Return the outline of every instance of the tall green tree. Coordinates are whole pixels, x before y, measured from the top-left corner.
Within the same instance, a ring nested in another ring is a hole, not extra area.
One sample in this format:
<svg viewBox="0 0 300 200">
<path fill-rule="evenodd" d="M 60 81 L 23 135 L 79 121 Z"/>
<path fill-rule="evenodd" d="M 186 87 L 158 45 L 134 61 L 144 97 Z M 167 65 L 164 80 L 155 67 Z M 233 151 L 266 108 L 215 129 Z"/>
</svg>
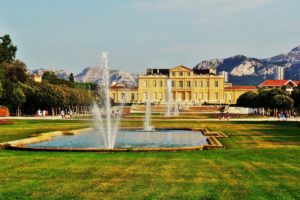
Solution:
<svg viewBox="0 0 300 200">
<path fill-rule="evenodd" d="M 37 95 L 37 87 L 34 83 L 30 83 L 24 84 L 19 82 L 18 84 L 22 89 L 26 97 L 26 100 L 24 104 L 23 105 L 23 113 L 29 114 L 33 114 L 34 113 L 39 109 L 41 108 L 41 107 L 38 100 Z"/>
<path fill-rule="evenodd" d="M 74 76 L 72 72 L 69 76 L 69 81 L 72 83 L 74 83 Z"/>
<path fill-rule="evenodd" d="M 52 115 L 56 114 L 55 113 L 55 109 L 59 107 L 64 105 L 65 99 L 64 99 L 65 97 L 63 93 L 63 90 L 58 86 L 51 84 L 44 82 L 46 83 L 41 84 L 38 91 L 38 99 L 40 103 L 44 108 L 51 109 Z"/>
<path fill-rule="evenodd" d="M 257 104 L 260 106 L 258 107 L 271 108 L 270 105 L 271 100 L 272 100 L 275 95 L 280 95 L 287 96 L 287 93 L 284 91 L 280 89 L 273 89 L 269 90 L 260 90 L 257 97 Z"/>
<path fill-rule="evenodd" d="M 17 48 L 17 46 L 13 45 L 11 39 L 9 35 L 5 35 L 1 37 L 0 38 L 0 63 L 5 62 L 12 62 L 14 59 L 16 54 Z"/>
<path fill-rule="evenodd" d="M 251 91 L 247 92 L 241 95 L 237 100 L 237 105 L 242 107 L 246 107 L 253 108 L 258 107 L 257 100 L 257 94 Z"/>
<path fill-rule="evenodd" d="M 15 87 L 12 92 L 10 96 L 10 101 L 16 109 L 16 115 L 19 116 L 20 114 L 20 107 L 25 103 L 26 99 L 26 97 L 22 89 L 20 88 L 22 87 Z"/>
<path fill-rule="evenodd" d="M 0 99 L 1 99 L 3 91 L 2 83 L 0 81 Z"/>
<path fill-rule="evenodd" d="M 56 85 L 65 85 L 71 87 L 72 85 L 72 83 L 71 83 L 67 80 L 62 79 L 58 77 L 57 76 L 54 72 L 46 71 L 43 74 L 42 79 L 45 83 L 46 82 Z"/>
<path fill-rule="evenodd" d="M 279 109 L 283 110 L 290 109 L 293 107 L 294 100 L 288 96 L 278 94 L 278 95 L 273 96 L 273 97 L 270 102 L 270 107 L 273 108 Z"/>
<path fill-rule="evenodd" d="M 8 62 L 4 62 L 1 64 L 3 67 L 4 74 L 5 80 L 8 80 L 15 83 L 18 82 L 25 82 L 29 79 L 25 63 L 19 60 L 15 60 L 17 61 Z"/>
<path fill-rule="evenodd" d="M 294 100 L 294 106 L 298 108 L 300 108 L 300 86 L 296 87 L 298 88 L 295 88 L 291 94 L 291 98 Z"/>
<path fill-rule="evenodd" d="M 0 64 L 0 82 L 4 80 L 4 68 L 1 62 Z"/>
</svg>

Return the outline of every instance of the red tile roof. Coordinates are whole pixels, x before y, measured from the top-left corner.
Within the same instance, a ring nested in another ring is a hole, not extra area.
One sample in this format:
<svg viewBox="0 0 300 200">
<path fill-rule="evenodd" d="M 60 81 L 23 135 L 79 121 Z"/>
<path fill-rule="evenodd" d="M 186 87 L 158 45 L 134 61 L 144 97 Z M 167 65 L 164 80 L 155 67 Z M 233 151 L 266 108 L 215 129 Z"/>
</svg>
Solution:
<svg viewBox="0 0 300 200">
<path fill-rule="evenodd" d="M 258 88 L 255 86 L 228 86 L 230 87 L 225 87 L 225 90 L 255 90 Z"/>
<path fill-rule="evenodd" d="M 298 81 L 293 81 L 298 87 L 300 84 L 300 80 L 296 80 Z"/>
<path fill-rule="evenodd" d="M 296 85 L 293 81 L 289 80 L 265 80 L 264 82 L 259 85 L 260 86 L 284 86 L 288 84 L 289 83 L 293 83 L 291 84 Z"/>
</svg>

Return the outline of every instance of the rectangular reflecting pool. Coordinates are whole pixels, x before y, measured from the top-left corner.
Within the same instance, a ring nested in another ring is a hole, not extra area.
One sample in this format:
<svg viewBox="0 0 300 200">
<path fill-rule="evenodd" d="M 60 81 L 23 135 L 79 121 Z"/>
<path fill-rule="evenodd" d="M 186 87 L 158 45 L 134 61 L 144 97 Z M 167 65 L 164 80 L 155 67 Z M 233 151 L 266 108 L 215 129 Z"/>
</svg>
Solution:
<svg viewBox="0 0 300 200">
<path fill-rule="evenodd" d="M 203 135 L 201 131 L 183 130 L 157 130 L 148 132 L 140 130 L 120 130 L 117 135 L 116 139 L 115 148 L 145 148 L 160 147 L 164 148 L 177 147 L 185 147 L 198 146 L 208 144 L 207 137 Z M 60 148 L 103 148 L 105 147 L 102 136 L 95 131 L 91 131 L 87 132 L 84 132 L 78 135 L 69 135 L 54 137 L 52 140 L 44 142 L 29 144 L 28 147 Z"/>
</svg>

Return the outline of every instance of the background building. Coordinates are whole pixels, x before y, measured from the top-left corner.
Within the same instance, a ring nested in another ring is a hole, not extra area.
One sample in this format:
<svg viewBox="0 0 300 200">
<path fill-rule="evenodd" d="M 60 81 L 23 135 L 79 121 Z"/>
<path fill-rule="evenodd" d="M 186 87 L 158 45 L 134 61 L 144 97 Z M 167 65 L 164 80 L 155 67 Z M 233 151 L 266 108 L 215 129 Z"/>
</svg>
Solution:
<svg viewBox="0 0 300 200">
<path fill-rule="evenodd" d="M 265 81 L 261 83 L 258 87 L 260 88 L 267 89 L 283 88 L 284 89 L 288 92 L 291 93 L 296 86 L 297 88 L 297 84 L 294 81 L 290 80 L 265 80 Z"/>
<path fill-rule="evenodd" d="M 224 84 L 224 77 L 221 75 L 216 75 L 214 70 L 193 70 L 184 66 L 178 66 L 173 68 L 160 70 L 161 69 L 154 69 L 148 70 L 148 74 L 139 76 L 138 99 L 139 102 L 143 102 L 147 100 L 147 93 L 150 92 L 150 101 L 159 101 L 166 102 L 167 79 L 171 81 L 171 92 L 172 100 L 182 102 L 180 101 L 192 102 L 190 101 L 213 102 L 219 102 L 222 100 Z"/>
<path fill-rule="evenodd" d="M 278 80 L 283 80 L 284 78 L 284 68 L 282 67 L 278 67 L 276 68 L 275 69 L 275 78 L 273 79 Z"/>
<path fill-rule="evenodd" d="M 229 82 L 229 76 L 228 72 L 224 71 L 222 71 L 218 74 L 221 75 L 225 76 L 224 77 L 224 81 L 225 83 Z"/>
<path fill-rule="evenodd" d="M 172 101 L 183 102 L 186 104 L 200 104 L 205 103 L 222 104 L 220 103 L 234 104 L 240 95 L 248 91 L 252 91 L 256 92 L 257 90 L 255 86 L 247 86 L 237 87 L 225 82 L 225 73 L 218 76 L 215 69 L 193 69 L 183 66 L 177 66 L 170 69 L 148 69 L 146 74 L 138 76 L 138 87 L 131 88 L 127 88 L 124 86 L 111 86 L 111 98 L 117 103 L 125 102 L 126 103 L 145 103 L 148 99 L 159 104 L 164 104 L 167 100 L 167 81 L 171 82 L 170 87 Z"/>
<path fill-rule="evenodd" d="M 34 82 L 42 82 L 42 75 L 34 74 L 32 74 L 31 77 Z"/>
</svg>

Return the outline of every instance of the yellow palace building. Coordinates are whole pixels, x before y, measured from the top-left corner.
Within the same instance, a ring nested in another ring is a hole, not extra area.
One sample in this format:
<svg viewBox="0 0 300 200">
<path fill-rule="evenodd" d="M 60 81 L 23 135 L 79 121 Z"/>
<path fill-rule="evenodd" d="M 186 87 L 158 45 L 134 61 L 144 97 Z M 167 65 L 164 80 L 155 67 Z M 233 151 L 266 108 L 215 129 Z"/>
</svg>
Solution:
<svg viewBox="0 0 300 200">
<path fill-rule="evenodd" d="M 171 96 L 172 101 L 183 102 L 186 104 L 195 104 L 200 105 L 204 103 L 223 104 L 235 104 L 240 95 L 248 91 L 252 91 L 256 92 L 257 88 L 254 86 L 234 86 L 230 83 L 226 83 L 224 75 L 217 75 L 216 70 L 214 69 L 193 69 L 183 66 L 177 66 L 170 69 L 148 69 L 145 75 L 139 75 L 137 87 L 128 88 L 123 85 L 112 85 L 110 88 L 111 93 L 110 95 L 115 103 L 143 103 L 148 100 L 155 103 L 164 104 L 167 100 L 167 85 L 170 84 Z"/>
</svg>

